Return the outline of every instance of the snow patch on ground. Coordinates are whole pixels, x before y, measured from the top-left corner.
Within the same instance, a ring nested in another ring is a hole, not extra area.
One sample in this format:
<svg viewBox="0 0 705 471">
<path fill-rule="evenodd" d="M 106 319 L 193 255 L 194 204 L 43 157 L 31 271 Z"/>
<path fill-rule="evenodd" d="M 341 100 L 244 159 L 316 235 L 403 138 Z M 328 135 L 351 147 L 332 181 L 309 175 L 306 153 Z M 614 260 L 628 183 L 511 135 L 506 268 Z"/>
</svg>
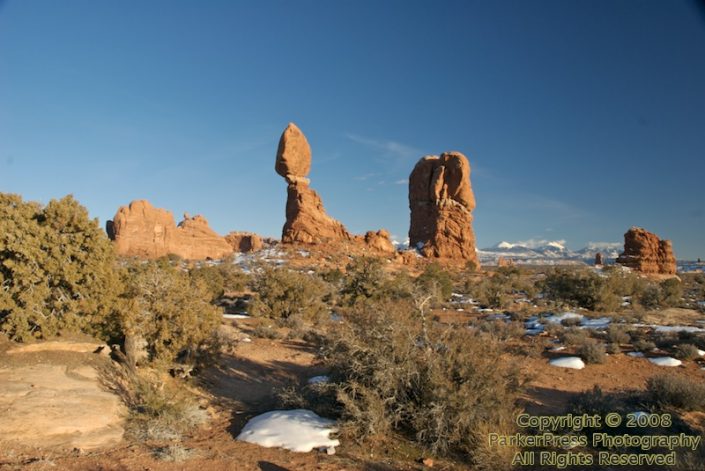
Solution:
<svg viewBox="0 0 705 471">
<path fill-rule="evenodd" d="M 297 452 L 309 452 L 315 448 L 325 448 L 329 454 L 333 454 L 336 446 L 340 445 L 339 440 L 330 438 L 331 433 L 337 432 L 334 421 L 323 418 L 311 411 L 303 409 L 278 410 L 265 413 L 250 419 L 237 437 L 238 440 L 259 445 L 265 447 L 278 447 Z"/>
<path fill-rule="evenodd" d="M 315 376 L 308 379 L 307 383 L 310 384 L 314 384 L 325 383 L 329 382 L 329 377 L 326 375 L 318 375 L 320 376 Z"/>
<path fill-rule="evenodd" d="M 226 319 L 249 319 L 250 317 L 249 315 L 241 314 L 223 314 L 223 318 Z"/>
<path fill-rule="evenodd" d="M 671 357 L 657 357 L 655 358 L 649 358 L 649 361 L 659 366 L 674 367 L 679 366 L 683 363 L 679 360 Z"/>
<path fill-rule="evenodd" d="M 550 360 L 549 363 L 553 366 L 566 368 L 577 369 L 584 369 L 585 365 L 582 359 L 574 356 L 568 357 L 563 357 Z"/>
</svg>

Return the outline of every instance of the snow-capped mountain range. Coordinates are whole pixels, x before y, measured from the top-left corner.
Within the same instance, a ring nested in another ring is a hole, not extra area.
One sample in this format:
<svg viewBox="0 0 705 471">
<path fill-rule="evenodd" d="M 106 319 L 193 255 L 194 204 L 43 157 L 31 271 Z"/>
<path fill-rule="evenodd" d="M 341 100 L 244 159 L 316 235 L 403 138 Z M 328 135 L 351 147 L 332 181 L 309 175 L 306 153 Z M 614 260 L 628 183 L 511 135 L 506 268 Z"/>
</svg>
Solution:
<svg viewBox="0 0 705 471">
<path fill-rule="evenodd" d="M 591 242 L 584 248 L 574 251 L 567 248 L 564 240 L 549 241 L 541 240 L 531 240 L 529 241 L 512 243 L 504 241 L 498 243 L 491 247 L 476 250 L 481 263 L 488 264 L 494 264 L 500 256 L 512 260 L 516 263 L 527 264 L 587 263 L 593 263 L 597 252 L 601 253 L 605 261 L 614 261 L 622 250 L 622 244 L 609 242 Z"/>
</svg>

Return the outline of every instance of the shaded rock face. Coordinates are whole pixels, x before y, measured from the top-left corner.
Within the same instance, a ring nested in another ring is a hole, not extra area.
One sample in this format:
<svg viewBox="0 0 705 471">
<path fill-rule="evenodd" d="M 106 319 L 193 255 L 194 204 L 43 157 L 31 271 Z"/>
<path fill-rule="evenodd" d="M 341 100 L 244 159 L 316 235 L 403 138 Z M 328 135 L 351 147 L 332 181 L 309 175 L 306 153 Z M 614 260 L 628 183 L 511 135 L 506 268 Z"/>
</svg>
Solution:
<svg viewBox="0 0 705 471">
<path fill-rule="evenodd" d="M 260 250 L 263 248 L 264 244 L 262 238 L 256 234 L 248 232 L 230 232 L 225 237 L 225 239 L 230 245 L 235 252 L 245 253 Z"/>
<path fill-rule="evenodd" d="M 409 201 L 411 213 L 411 220 L 409 234 L 410 246 L 418 248 L 426 257 L 461 259 L 474 262 L 478 267 L 474 233 L 472 227 L 472 211 L 475 207 L 475 200 L 470 181 L 470 166 L 466 157 L 458 152 L 449 152 L 436 156 L 426 156 L 418 161 L 409 178 Z"/>
<path fill-rule="evenodd" d="M 110 238 L 114 241 L 117 253 L 124 256 L 135 256 L 143 258 L 157 258 L 170 254 L 174 254 L 189 260 L 220 259 L 232 253 L 232 247 L 226 241 L 209 227 L 206 219 L 199 215 L 192 217 L 185 213 L 183 221 L 177 226 L 170 211 L 153 207 L 147 200 L 137 200 L 119 208 L 113 220 L 107 222 L 106 229 Z"/>
<path fill-rule="evenodd" d="M 624 252 L 617 258 L 616 262 L 633 270 L 648 274 L 675 274 L 677 266 L 671 243 L 669 240 L 661 240 L 657 235 L 638 227 L 632 227 L 625 234 Z"/>
</svg>

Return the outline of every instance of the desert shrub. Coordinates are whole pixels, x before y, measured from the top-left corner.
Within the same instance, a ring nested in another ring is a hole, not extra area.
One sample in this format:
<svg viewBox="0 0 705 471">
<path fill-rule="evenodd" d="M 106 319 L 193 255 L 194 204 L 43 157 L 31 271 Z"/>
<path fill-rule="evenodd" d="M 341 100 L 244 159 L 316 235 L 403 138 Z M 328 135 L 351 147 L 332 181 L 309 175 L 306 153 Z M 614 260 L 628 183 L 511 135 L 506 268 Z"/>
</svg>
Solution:
<svg viewBox="0 0 705 471">
<path fill-rule="evenodd" d="M 660 302 L 661 307 L 674 307 L 679 305 L 683 296 L 683 285 L 678 279 L 674 278 L 664 280 L 659 284 L 661 293 Z"/>
<path fill-rule="evenodd" d="M 382 291 L 380 288 L 384 284 L 386 277 L 382 267 L 382 260 L 374 257 L 355 257 L 346 267 L 346 271 L 341 294 L 348 305 L 355 305 L 356 303 L 380 299 L 382 298 Z"/>
<path fill-rule="evenodd" d="M 675 356 L 680 359 L 687 360 L 693 360 L 699 358 L 700 356 L 698 347 L 692 344 L 680 344 L 675 347 Z"/>
<path fill-rule="evenodd" d="M 559 337 L 563 343 L 569 346 L 579 346 L 588 343 L 592 340 L 589 333 L 586 329 L 582 329 L 574 327 L 565 329 L 560 333 Z"/>
<path fill-rule="evenodd" d="M 259 324 L 252 330 L 252 335 L 258 338 L 273 339 L 277 339 L 281 337 L 278 331 L 270 325 L 264 324 Z"/>
<path fill-rule="evenodd" d="M 697 410 L 701 411 L 705 410 L 705 384 L 698 382 L 686 377 L 675 374 L 663 374 L 647 379 L 647 397 L 650 402 L 660 407 L 674 407 L 686 410 Z"/>
<path fill-rule="evenodd" d="M 619 343 L 608 343 L 606 347 L 606 352 L 610 354 L 616 354 L 621 353 L 621 347 Z"/>
<path fill-rule="evenodd" d="M 556 269 L 546 276 L 542 283 L 542 288 L 546 298 L 554 301 L 566 303 L 588 309 L 605 311 L 617 309 L 621 303 L 621 298 L 611 290 L 606 280 L 591 271 L 585 270 L 576 270 Z"/>
<path fill-rule="evenodd" d="M 179 381 L 168 378 L 164 379 L 153 370 L 142 370 L 138 371 L 115 364 L 103 368 L 99 377 L 105 387 L 119 396 L 128 409 L 128 413 L 126 431 L 127 435 L 140 442 L 151 440 L 167 441 L 179 441 L 184 434 L 208 420 L 208 413 L 199 406 L 193 395 L 180 385 Z"/>
<path fill-rule="evenodd" d="M 484 277 L 477 282 L 466 281 L 466 289 L 481 305 L 496 309 L 501 308 L 507 308 L 512 300 L 512 295 L 520 293 L 524 293 L 529 297 L 533 297 L 536 293 L 536 288 L 533 282 L 529 280 L 527 275 L 517 267 L 511 266 L 509 267 L 501 267 L 491 276 Z"/>
<path fill-rule="evenodd" d="M 435 305 L 436 304 L 449 300 L 451 296 L 453 285 L 450 274 L 446 271 L 437 263 L 431 263 L 426 266 L 424 271 L 416 280 L 416 285 L 425 292 L 431 294 Z"/>
<path fill-rule="evenodd" d="M 214 342 L 217 337 L 217 328 L 221 319 L 219 311 L 211 303 L 211 293 L 201 281 L 190 277 L 188 273 L 175 267 L 164 261 L 154 261 L 129 264 L 123 274 L 126 289 L 123 295 L 127 306 L 123 314 L 122 323 L 124 332 L 144 339 L 150 360 L 154 365 L 168 366 L 179 356 L 185 356 L 192 363 L 205 358 L 217 348 Z"/>
<path fill-rule="evenodd" d="M 495 320 L 493 321 L 484 321 L 479 324 L 480 331 L 484 332 L 501 341 L 504 341 L 513 338 L 520 338 L 526 333 L 522 323 L 518 322 L 506 322 L 502 320 Z"/>
<path fill-rule="evenodd" d="M 265 267 L 255 276 L 253 287 L 256 294 L 249 307 L 251 315 L 276 319 L 287 319 L 293 317 L 308 321 L 315 322 L 319 321 L 328 311 L 323 299 L 327 293 L 327 288 L 325 284 L 320 278 L 282 268 L 275 268 Z"/>
<path fill-rule="evenodd" d="M 236 266 L 230 260 L 226 259 L 221 263 L 217 265 L 207 265 L 203 264 L 191 269 L 189 273 L 192 279 L 196 280 L 204 285 L 210 294 L 212 302 L 222 298 L 224 294 L 244 290 L 248 281 L 248 277 Z"/>
<path fill-rule="evenodd" d="M 591 364 L 598 364 L 604 362 L 606 352 L 605 347 L 602 343 L 590 342 L 586 342 L 578 347 L 576 350 L 577 355 L 581 357 L 586 363 Z"/>
<path fill-rule="evenodd" d="M 625 344 L 630 342 L 631 338 L 625 327 L 613 324 L 608 326 L 606 334 L 609 343 L 620 344 Z"/>
<path fill-rule="evenodd" d="M 646 309 L 654 309 L 678 306 L 683 295 L 683 288 L 682 283 L 678 280 L 674 278 L 665 280 L 658 284 L 649 283 L 640 294 L 637 301 Z"/>
<path fill-rule="evenodd" d="M 657 345 L 653 342 L 645 339 L 638 339 L 634 341 L 633 340 L 632 344 L 635 350 L 641 352 L 645 352 L 643 353 L 649 352 L 655 349 Z"/>
<path fill-rule="evenodd" d="M 118 298 L 121 288 L 116 268 L 112 245 L 96 219 L 91 220 L 86 209 L 71 196 L 51 201 L 44 207 L 36 203 L 22 201 L 20 196 L 0 193 L 0 295 L 0 329 L 17 341 L 53 336 L 61 331 L 81 331 L 105 338 L 117 336 Z"/>
<path fill-rule="evenodd" d="M 182 462 L 192 457 L 194 453 L 194 450 L 179 444 L 171 444 L 166 446 L 156 448 L 154 451 L 154 457 L 160 461 L 173 462 Z"/>
<path fill-rule="evenodd" d="M 580 326 L 582 321 L 581 318 L 577 317 L 568 317 L 562 320 L 561 321 L 561 325 L 565 326 L 566 327 L 575 327 Z"/>
<path fill-rule="evenodd" d="M 455 451 L 463 452 L 479 468 L 503 469 L 511 460 L 499 456 L 508 450 L 489 448 L 485 434 L 490 431 L 510 431 L 519 385 L 518 373 L 501 361 L 501 343 L 484 334 L 467 329 L 445 328 L 432 324 L 428 325 L 410 303 L 387 302 L 374 305 L 365 305 L 330 335 L 324 345 L 323 358 L 328 367 L 344 431 L 359 438 L 396 431 L 410 434 L 422 444 L 439 454 Z"/>
</svg>

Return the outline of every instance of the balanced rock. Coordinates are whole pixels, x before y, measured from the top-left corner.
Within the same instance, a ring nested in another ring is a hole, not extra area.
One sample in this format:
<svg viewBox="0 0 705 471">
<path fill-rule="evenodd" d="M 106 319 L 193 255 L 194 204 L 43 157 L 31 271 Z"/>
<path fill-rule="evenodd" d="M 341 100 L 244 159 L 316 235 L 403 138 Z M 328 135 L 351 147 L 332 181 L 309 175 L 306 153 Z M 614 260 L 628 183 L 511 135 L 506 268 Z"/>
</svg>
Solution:
<svg viewBox="0 0 705 471">
<path fill-rule="evenodd" d="M 632 227 L 624 234 L 624 252 L 617 258 L 616 262 L 633 270 L 647 274 L 676 274 L 676 259 L 673 252 L 670 240 L 661 240 L 657 235 L 638 227 Z"/>
<path fill-rule="evenodd" d="M 466 157 L 458 152 L 449 152 L 436 156 L 426 156 L 420 159 L 409 176 L 409 202 L 411 213 L 411 221 L 409 233 L 410 246 L 418 248 L 424 256 L 431 257 L 460 259 L 474 262 L 478 267 L 474 233 L 472 227 L 472 211 L 475 207 L 475 201 L 470 182 L 470 166 Z"/>
<path fill-rule="evenodd" d="M 295 124 L 289 123 L 280 138 L 276 159 L 275 169 L 279 175 L 284 176 L 288 184 L 287 193 L 286 216 L 286 222 L 283 229 L 282 242 L 289 243 L 297 242 L 301 243 L 312 244 L 351 240 L 351 235 L 342 224 L 328 215 L 325 210 L 320 196 L 309 187 L 309 182 L 306 176 L 310 172 L 311 158 L 311 152 L 310 147 L 304 135 Z"/>
<path fill-rule="evenodd" d="M 170 211 L 153 207 L 147 200 L 135 200 L 128 205 L 119 208 L 113 220 L 107 222 L 106 227 L 109 237 L 114 241 L 116 250 L 119 255 L 140 257 L 153 259 L 172 254 L 191 260 L 218 259 L 229 255 L 233 250 L 226 240 L 209 228 L 207 220 L 199 215 L 192 217 L 185 213 L 183 221 L 177 226 Z"/>
<path fill-rule="evenodd" d="M 280 139 L 276 158 L 275 169 L 278 174 L 290 181 L 294 181 L 298 178 L 303 178 L 307 176 L 310 170 L 311 162 L 311 150 L 308 142 L 305 136 L 299 128 L 293 123 L 289 123 L 287 127 L 284 131 Z"/>
<path fill-rule="evenodd" d="M 230 245 L 234 251 L 244 253 L 261 250 L 264 246 L 262 238 L 257 234 L 249 232 L 230 232 L 225 237 L 225 239 Z"/>
</svg>

